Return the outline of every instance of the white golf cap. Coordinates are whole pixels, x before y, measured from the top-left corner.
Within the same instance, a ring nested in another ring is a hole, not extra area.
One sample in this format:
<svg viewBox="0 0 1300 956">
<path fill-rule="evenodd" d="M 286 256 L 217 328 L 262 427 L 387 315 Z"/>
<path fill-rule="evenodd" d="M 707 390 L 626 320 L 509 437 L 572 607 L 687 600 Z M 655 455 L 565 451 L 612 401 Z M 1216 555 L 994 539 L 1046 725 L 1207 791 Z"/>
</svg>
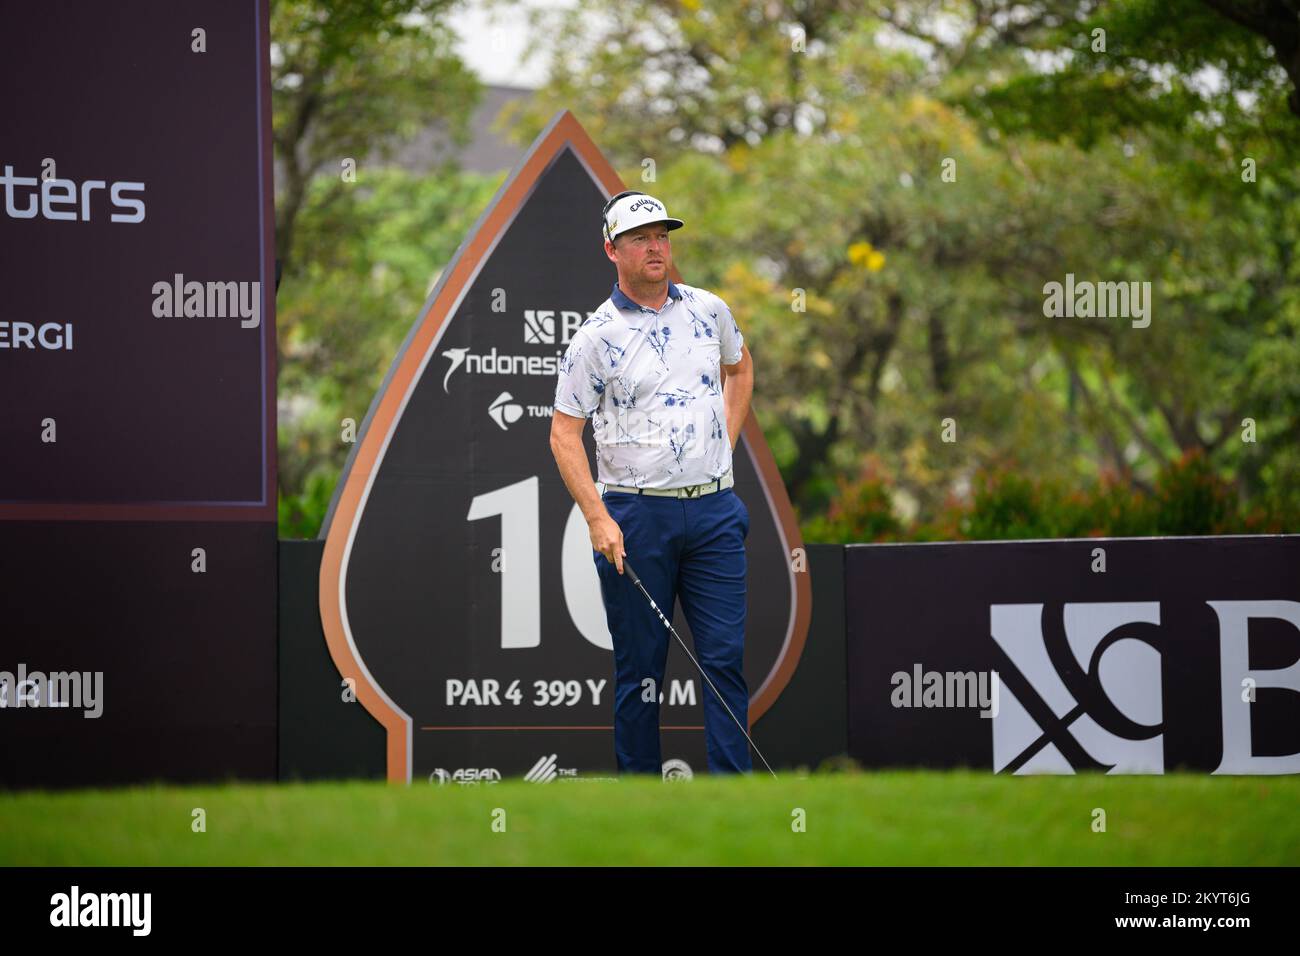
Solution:
<svg viewBox="0 0 1300 956">
<path fill-rule="evenodd" d="M 611 241 L 624 232 L 642 226 L 654 223 L 664 223 L 667 229 L 672 230 L 682 227 L 685 222 L 668 216 L 666 208 L 661 201 L 643 193 L 631 192 L 625 195 L 621 193 L 608 207 L 604 213 L 604 237 Z"/>
</svg>

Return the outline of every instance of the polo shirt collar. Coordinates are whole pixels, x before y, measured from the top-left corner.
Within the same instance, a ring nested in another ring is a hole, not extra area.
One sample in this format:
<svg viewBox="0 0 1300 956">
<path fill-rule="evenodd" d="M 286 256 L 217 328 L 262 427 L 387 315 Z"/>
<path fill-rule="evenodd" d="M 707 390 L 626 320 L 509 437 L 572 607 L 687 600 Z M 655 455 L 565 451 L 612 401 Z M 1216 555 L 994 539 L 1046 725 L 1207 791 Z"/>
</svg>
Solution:
<svg viewBox="0 0 1300 956">
<path fill-rule="evenodd" d="M 621 290 L 616 280 L 611 297 L 613 303 L 618 309 L 635 310 L 645 309 L 653 312 L 627 297 Z M 668 301 L 682 299 L 682 293 L 673 282 L 668 280 Z"/>
</svg>

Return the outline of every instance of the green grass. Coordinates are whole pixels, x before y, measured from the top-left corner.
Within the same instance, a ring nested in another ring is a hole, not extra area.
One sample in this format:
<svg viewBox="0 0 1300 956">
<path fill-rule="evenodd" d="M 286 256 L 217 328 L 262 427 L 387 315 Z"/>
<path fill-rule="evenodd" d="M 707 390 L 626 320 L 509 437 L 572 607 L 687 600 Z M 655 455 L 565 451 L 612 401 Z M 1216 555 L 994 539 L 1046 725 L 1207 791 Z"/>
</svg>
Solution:
<svg viewBox="0 0 1300 956">
<path fill-rule="evenodd" d="M 402 787 L 368 783 L 162 787 L 56 793 L 0 793 L 0 865 L 531 865 L 1300 865 L 1300 777 L 1234 778 L 1182 775 L 1143 777 L 998 777 L 985 773 L 888 772 L 760 778 L 707 778 L 669 784 L 648 780 L 533 785 L 513 780 L 485 787 Z M 192 809 L 206 810 L 206 833 L 191 832 Z M 792 832 L 793 808 L 806 811 L 806 832 Z M 505 809 L 506 833 L 491 830 L 494 808 Z M 1093 832 L 1094 808 L 1105 809 L 1106 832 Z"/>
</svg>

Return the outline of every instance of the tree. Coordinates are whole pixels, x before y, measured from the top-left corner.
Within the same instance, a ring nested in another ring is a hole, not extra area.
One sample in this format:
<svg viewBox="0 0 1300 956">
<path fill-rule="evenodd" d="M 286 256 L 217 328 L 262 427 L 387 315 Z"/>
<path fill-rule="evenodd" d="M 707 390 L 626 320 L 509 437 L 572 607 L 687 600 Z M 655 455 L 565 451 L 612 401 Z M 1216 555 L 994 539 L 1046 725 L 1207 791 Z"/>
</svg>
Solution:
<svg viewBox="0 0 1300 956">
<path fill-rule="evenodd" d="M 314 0 L 274 0 L 271 9 L 273 136 L 278 174 L 282 179 L 276 207 L 276 253 L 288 275 L 298 267 L 293 254 L 296 226 L 312 177 L 327 172 L 334 186 L 319 199 L 330 204 L 356 181 L 343 178 L 343 161 L 386 158 L 399 141 L 436 119 L 445 123 L 452 138 L 464 139 L 468 118 L 480 92 L 477 83 L 452 50 L 454 37 L 442 19 L 455 0 L 350 0 L 346 5 Z"/>
<path fill-rule="evenodd" d="M 276 254 L 284 269 L 277 305 L 281 531 L 287 535 L 315 533 L 349 446 L 342 438 L 342 419 L 353 418 L 358 426 L 398 344 L 413 320 L 433 277 L 454 251 L 465 228 L 485 202 L 483 177 L 464 176 L 448 162 L 428 180 L 383 169 L 383 163 L 408 136 L 436 122 L 452 143 L 463 142 L 480 87 L 451 49 L 454 38 L 444 20 L 453 0 L 350 0 L 344 5 L 315 0 L 274 0 L 271 10 L 273 134 L 277 175 Z"/>
<path fill-rule="evenodd" d="M 282 287 L 277 304 L 286 362 L 280 373 L 280 445 L 281 532 L 286 536 L 315 536 L 339 474 L 382 379 L 442 271 L 504 178 L 461 171 L 421 177 L 394 168 L 368 172 L 364 185 L 329 204 L 320 200 L 334 185 L 321 179 L 312 185 L 300 219 L 299 241 L 301 258 L 297 281 Z"/>
<path fill-rule="evenodd" d="M 1155 23 L 1151 5 L 1070 3 L 891 3 L 866 20 L 841 3 L 741 3 L 714 10 L 689 0 L 587 1 L 557 22 L 566 53 L 535 104 L 518 115 L 521 138 L 530 137 L 558 105 L 571 107 L 634 181 L 654 159 L 654 190 L 687 214 L 688 228 L 673 237 L 686 281 L 717 287 L 747 330 L 761 381 L 755 406 L 797 505 L 815 513 L 873 449 L 900 463 L 899 494 L 914 507 L 937 509 L 952 490 L 964 491 L 979 468 L 1015 452 L 1025 468 L 1071 481 L 1109 470 L 1142 489 L 1191 448 L 1210 454 L 1246 495 L 1287 494 L 1280 470 L 1296 460 L 1292 435 L 1300 415 L 1280 369 L 1296 349 L 1293 188 L 1277 134 L 1276 70 L 1259 41 L 1222 23 L 1201 49 L 1152 39 L 1146 55 L 1179 55 L 1168 91 L 1141 69 L 1131 22 Z M 1067 276 L 1150 284 L 1160 307 L 1149 328 L 1134 329 L 1128 317 L 1049 319 L 1044 313 L 1044 284 Z M 1237 50 L 1229 91 L 1255 84 L 1256 98 L 1200 94 L 1184 71 L 1214 50 Z M 1086 27 L 1104 15 L 1112 28 L 1109 57 L 1125 60 L 1108 72 L 1094 61 Z M 1243 448 L 1238 423 L 1255 409 L 1270 441 Z M 1239 175 L 1242 143 L 1249 143 L 1265 173 L 1256 184 Z M 943 420 L 953 420 L 957 442 L 939 439 Z M 1251 376 L 1255 367 L 1270 369 L 1264 386 Z M 1115 89 L 1117 108 L 1097 96 Z"/>
<path fill-rule="evenodd" d="M 1278 64 L 1285 70 L 1292 88 L 1287 98 L 1289 108 L 1293 115 L 1300 118 L 1300 8 L 1295 3 L 1281 0 L 1204 0 L 1205 5 L 1228 20 L 1261 37 L 1269 43 Z"/>
</svg>

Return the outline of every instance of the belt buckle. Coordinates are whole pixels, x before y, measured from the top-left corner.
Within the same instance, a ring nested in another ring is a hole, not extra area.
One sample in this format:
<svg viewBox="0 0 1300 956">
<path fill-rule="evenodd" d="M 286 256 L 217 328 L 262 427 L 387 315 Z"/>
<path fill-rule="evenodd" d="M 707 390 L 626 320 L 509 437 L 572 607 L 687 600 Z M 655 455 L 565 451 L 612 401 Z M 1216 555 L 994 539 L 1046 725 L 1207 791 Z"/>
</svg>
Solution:
<svg viewBox="0 0 1300 956">
<path fill-rule="evenodd" d="M 685 493 L 684 496 L 693 498 L 699 496 L 701 486 L 696 485 L 694 486 L 688 486 L 687 488 L 683 489 Z"/>
</svg>

